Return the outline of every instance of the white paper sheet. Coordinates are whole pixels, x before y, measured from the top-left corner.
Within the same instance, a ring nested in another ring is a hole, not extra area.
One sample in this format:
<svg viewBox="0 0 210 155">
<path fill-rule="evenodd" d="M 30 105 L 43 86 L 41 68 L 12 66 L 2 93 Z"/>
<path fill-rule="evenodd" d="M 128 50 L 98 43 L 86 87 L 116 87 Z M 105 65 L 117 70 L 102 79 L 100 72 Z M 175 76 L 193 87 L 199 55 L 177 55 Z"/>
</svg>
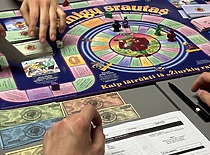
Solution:
<svg viewBox="0 0 210 155">
<path fill-rule="evenodd" d="M 145 119 L 134 121 L 111 127 L 104 129 L 104 133 L 106 137 L 105 155 L 210 155 L 210 143 L 208 139 L 197 129 L 181 111 L 176 111 Z"/>
</svg>

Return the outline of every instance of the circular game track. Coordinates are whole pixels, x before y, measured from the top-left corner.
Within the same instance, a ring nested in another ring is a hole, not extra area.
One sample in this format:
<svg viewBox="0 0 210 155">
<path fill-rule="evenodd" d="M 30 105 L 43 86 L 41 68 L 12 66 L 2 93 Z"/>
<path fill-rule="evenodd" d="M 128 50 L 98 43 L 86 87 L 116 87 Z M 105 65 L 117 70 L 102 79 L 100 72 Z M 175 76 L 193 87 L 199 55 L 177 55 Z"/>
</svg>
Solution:
<svg viewBox="0 0 210 155">
<path fill-rule="evenodd" d="M 136 73 L 145 72 L 154 72 L 157 66 L 161 66 L 167 68 L 173 67 L 181 62 L 186 58 L 188 54 L 185 50 L 183 43 L 187 41 L 184 36 L 179 32 L 175 30 L 174 31 L 176 35 L 176 41 L 172 42 L 169 42 L 167 36 L 171 28 L 164 26 L 160 24 L 162 27 L 161 36 L 157 36 L 154 34 L 156 28 L 158 24 L 144 21 L 129 20 L 129 28 L 125 28 L 121 27 L 121 32 L 114 32 L 112 26 L 113 22 L 107 22 L 88 29 L 85 33 L 81 35 L 77 45 L 78 50 L 81 55 L 83 55 L 92 62 L 100 62 L 104 64 L 113 63 L 108 69 L 124 72 Z M 139 50 L 133 51 L 129 49 L 121 49 L 119 46 L 119 39 L 127 35 L 130 35 L 139 38 L 145 37 L 149 42 L 148 47 L 144 50 Z M 118 22 L 122 25 L 122 19 Z M 85 41 L 85 39 L 91 39 L 91 41 Z M 76 27 L 83 23 L 81 23 L 75 26 Z M 95 18 L 91 18 L 89 22 Z"/>
</svg>

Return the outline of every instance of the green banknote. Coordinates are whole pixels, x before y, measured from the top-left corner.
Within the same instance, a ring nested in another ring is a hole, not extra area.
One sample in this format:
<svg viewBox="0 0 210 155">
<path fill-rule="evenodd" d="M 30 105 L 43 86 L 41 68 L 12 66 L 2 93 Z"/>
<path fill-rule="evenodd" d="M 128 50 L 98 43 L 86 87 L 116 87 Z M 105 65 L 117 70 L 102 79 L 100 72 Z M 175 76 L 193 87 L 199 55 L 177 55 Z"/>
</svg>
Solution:
<svg viewBox="0 0 210 155">
<path fill-rule="evenodd" d="M 50 119 L 55 118 L 59 118 L 64 117 L 64 115 L 60 103 L 53 102 L 53 103 L 44 104 L 42 105 L 32 106 L 14 109 L 8 110 L 0 110 L 0 130 L 6 128 L 23 124 L 34 122 L 38 122 L 38 121 Z"/>
</svg>

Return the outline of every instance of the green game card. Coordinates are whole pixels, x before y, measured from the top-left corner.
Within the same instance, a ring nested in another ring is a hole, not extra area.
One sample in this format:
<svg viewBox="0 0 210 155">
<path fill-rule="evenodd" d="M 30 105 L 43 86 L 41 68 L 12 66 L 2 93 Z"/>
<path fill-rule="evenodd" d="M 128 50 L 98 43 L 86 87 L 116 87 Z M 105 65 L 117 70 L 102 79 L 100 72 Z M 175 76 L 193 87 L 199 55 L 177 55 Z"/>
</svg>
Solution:
<svg viewBox="0 0 210 155">
<path fill-rule="evenodd" d="M 3 66 L 8 66 L 9 65 L 7 60 L 5 56 L 0 56 L 0 65 Z"/>
<path fill-rule="evenodd" d="M 0 79 L 0 91 L 3 91 L 15 89 L 17 88 L 16 85 L 16 84 L 13 78 L 12 77 L 10 78 L 6 78 Z"/>
<path fill-rule="evenodd" d="M 12 11 L 7 11 L 3 12 L 0 12 L 0 18 L 4 18 L 15 17 L 16 16 L 14 12 Z"/>
<path fill-rule="evenodd" d="M 202 44 L 208 43 L 209 42 L 206 38 L 199 34 L 198 35 L 188 36 L 188 37 L 193 43 L 197 45 Z"/>
<path fill-rule="evenodd" d="M 26 29 L 22 30 L 10 31 L 6 31 L 6 38 L 9 42 L 13 43 L 17 43 L 18 42 L 27 40 L 36 39 L 38 38 L 38 27 L 36 30 L 35 37 L 30 37 L 28 34 L 28 30 Z"/>
<path fill-rule="evenodd" d="M 77 91 L 80 92 L 85 90 L 91 87 L 91 85 L 92 87 L 95 81 L 95 79 L 93 75 L 90 76 L 86 76 L 81 78 L 77 78 L 73 83 Z"/>
<path fill-rule="evenodd" d="M 72 3 L 69 5 L 74 9 L 80 8 L 89 7 L 90 6 L 88 2 L 84 1 L 86 2 L 82 2 Z"/>
</svg>

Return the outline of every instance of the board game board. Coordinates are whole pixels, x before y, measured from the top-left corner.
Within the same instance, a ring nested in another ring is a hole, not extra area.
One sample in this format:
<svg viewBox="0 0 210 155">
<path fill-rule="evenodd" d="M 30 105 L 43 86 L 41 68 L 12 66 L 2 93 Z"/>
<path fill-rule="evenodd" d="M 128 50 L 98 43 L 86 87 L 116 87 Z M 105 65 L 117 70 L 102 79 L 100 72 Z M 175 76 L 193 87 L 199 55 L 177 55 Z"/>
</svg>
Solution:
<svg viewBox="0 0 210 155">
<path fill-rule="evenodd" d="M 2 67 L 0 74 L 0 109 L 4 109 L 47 103 L 54 101 L 61 101 L 104 92 L 114 91 L 134 86 L 152 83 L 162 80 L 194 74 L 209 70 L 210 66 L 210 61 L 209 57 L 210 51 L 209 32 L 203 32 L 202 34 L 195 30 L 189 20 L 182 19 L 177 10 L 171 3 L 166 0 L 152 1 L 153 2 L 137 1 L 127 2 L 120 0 L 114 2 L 107 0 L 100 0 L 98 1 L 93 1 L 76 3 L 64 8 L 67 15 L 66 28 L 64 33 L 58 35 L 58 39 L 64 42 L 64 47 L 60 49 L 56 47 L 56 43 L 47 40 L 54 52 L 54 56 L 45 57 L 30 61 L 25 61 L 18 65 L 13 64 L 5 59 L 3 55 L 0 56 L 0 63 Z M 3 13 L 4 17 L 1 16 L 0 22 L 8 32 L 11 28 L 17 35 L 23 33 L 24 29 L 22 18 L 18 10 Z M 112 25 L 116 19 L 121 24 L 126 16 L 130 27 L 126 28 L 121 27 L 121 32 L 114 32 Z M 176 35 L 175 41 L 168 41 L 167 34 L 173 29 Z M 59 84 L 60 90 L 52 91 L 51 84 L 55 82 Z M 33 50 L 37 45 L 33 43 L 27 44 L 23 45 Z M 155 35 L 157 29 L 157 25 L 161 27 L 160 35 Z M 112 12 L 112 18 L 106 18 L 104 14 Z M 18 28 L 15 31 L 13 27 Z"/>
</svg>

